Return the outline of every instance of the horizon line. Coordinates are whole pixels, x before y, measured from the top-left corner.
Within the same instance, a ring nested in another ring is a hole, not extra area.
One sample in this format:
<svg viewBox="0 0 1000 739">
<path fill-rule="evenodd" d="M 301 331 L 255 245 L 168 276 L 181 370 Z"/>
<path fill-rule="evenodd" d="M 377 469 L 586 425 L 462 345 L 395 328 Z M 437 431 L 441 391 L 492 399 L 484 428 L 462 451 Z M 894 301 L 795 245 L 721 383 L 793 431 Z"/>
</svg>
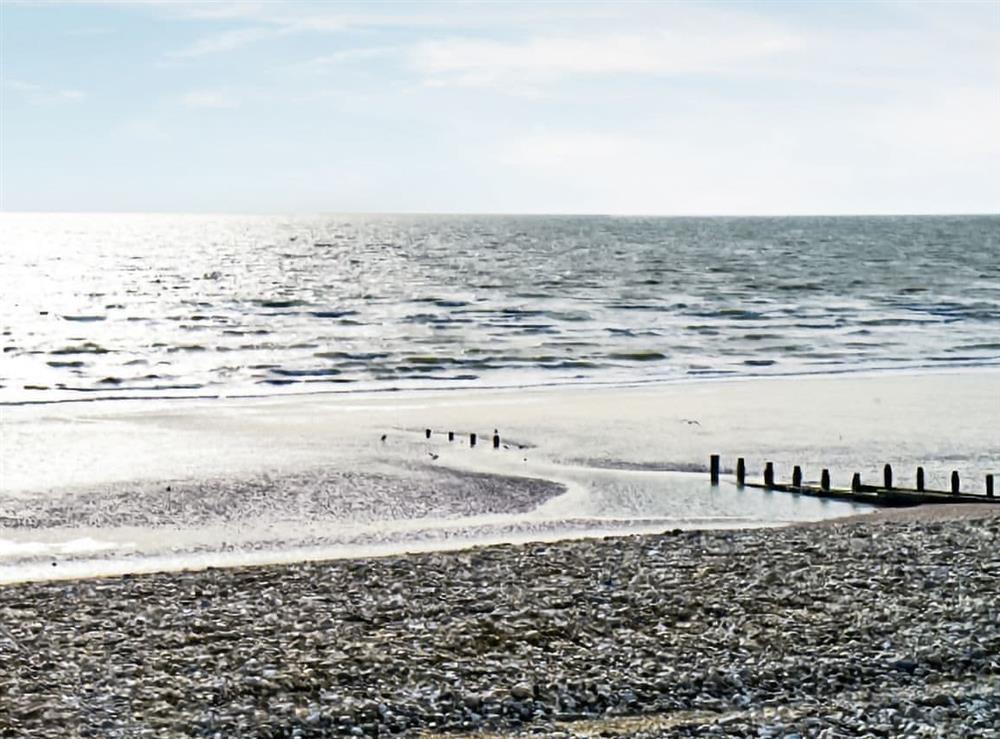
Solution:
<svg viewBox="0 0 1000 739">
<path fill-rule="evenodd" d="M 819 212 L 697 213 L 617 213 L 611 212 L 471 211 L 429 211 L 415 210 L 373 211 L 254 211 L 108 210 L 51 210 L 47 209 L 11 210 L 0 208 L 0 215 L 67 215 L 150 216 L 155 215 L 170 216 L 280 217 L 412 216 L 479 217 L 632 218 L 816 218 L 824 217 L 841 218 L 944 217 L 1000 217 L 1000 212 Z"/>
</svg>

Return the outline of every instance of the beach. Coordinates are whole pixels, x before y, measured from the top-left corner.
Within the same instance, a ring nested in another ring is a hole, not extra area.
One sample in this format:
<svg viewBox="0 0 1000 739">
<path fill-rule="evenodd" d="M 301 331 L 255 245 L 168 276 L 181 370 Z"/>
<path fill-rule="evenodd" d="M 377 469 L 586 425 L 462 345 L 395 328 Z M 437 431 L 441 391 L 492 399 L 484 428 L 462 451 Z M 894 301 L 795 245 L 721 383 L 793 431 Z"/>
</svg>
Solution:
<svg viewBox="0 0 1000 739">
<path fill-rule="evenodd" d="M 887 460 L 900 472 L 925 465 L 930 486 L 942 486 L 951 468 L 961 467 L 965 490 L 976 491 L 997 458 L 997 372 L 986 369 L 575 387 L 326 395 L 232 400 L 55 404 L 4 407 L 3 558 L 0 570 L 0 736 L 169 736 L 323 737 L 344 735 L 649 736 L 995 736 L 1000 716 L 997 541 L 1000 505 L 940 505 L 892 511 L 787 493 L 736 487 L 730 471 L 737 455 L 746 457 L 751 478 L 772 460 L 782 480 L 800 463 L 808 481 L 826 467 L 841 485 L 857 470 L 873 480 Z M 712 486 L 706 468 L 709 452 L 723 455 L 723 478 Z"/>
<path fill-rule="evenodd" d="M 1000 236 L 998 8 L 997 2 L 449 2 L 92 2 L 0 0 L 0 706 L 0 739 L 311 739 L 323 737 L 743 737 L 749 739 L 1000 738 Z"/>
<path fill-rule="evenodd" d="M 818 479 L 821 468 L 829 468 L 835 485 L 846 486 L 856 470 L 867 480 L 880 480 L 883 463 L 892 462 L 901 485 L 922 465 L 930 488 L 947 489 L 949 471 L 961 469 L 964 490 L 982 494 L 983 479 L 1000 455 L 996 431 L 998 373 L 987 370 L 726 380 L 610 386 L 327 395 L 233 400 L 82 403 L 5 407 L 0 543 L 0 582 L 388 554 L 488 544 L 683 529 L 745 528 L 841 517 L 871 509 L 843 502 L 737 488 L 727 473 L 719 486 L 711 487 L 706 470 L 709 454 L 722 454 L 724 473 L 745 456 L 750 479 L 759 479 L 765 461 L 775 462 L 778 480 L 788 480 L 793 465 L 802 465 L 806 481 Z M 493 429 L 501 436 L 501 447 L 493 449 Z"/>
<path fill-rule="evenodd" d="M 742 531 L 682 531 L 566 542 L 494 546 L 454 552 L 10 585 L 0 588 L 0 730 L 6 736 L 312 736 L 488 732 L 545 736 L 995 736 L 1000 720 L 1000 629 L 997 617 L 997 508 L 988 506 L 944 507 L 911 512 L 878 513 L 847 521 Z"/>
</svg>

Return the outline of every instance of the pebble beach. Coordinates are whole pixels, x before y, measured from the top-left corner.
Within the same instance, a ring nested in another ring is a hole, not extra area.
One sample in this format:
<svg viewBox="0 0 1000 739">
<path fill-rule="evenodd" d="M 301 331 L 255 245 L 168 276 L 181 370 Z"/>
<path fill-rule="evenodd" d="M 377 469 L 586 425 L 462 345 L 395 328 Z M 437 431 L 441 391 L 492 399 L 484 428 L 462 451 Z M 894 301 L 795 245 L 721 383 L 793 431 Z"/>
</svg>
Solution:
<svg viewBox="0 0 1000 739">
<path fill-rule="evenodd" d="M 1000 526 L 997 506 L 944 506 L 878 513 L 826 523 L 739 531 L 669 531 L 664 534 L 476 548 L 454 552 L 8 585 L 0 589 L 0 736 L 19 737 L 305 737 L 492 733 L 497 735 L 838 737 L 871 736 L 997 737 L 1000 724 L 1000 564 L 995 553 Z"/>
</svg>

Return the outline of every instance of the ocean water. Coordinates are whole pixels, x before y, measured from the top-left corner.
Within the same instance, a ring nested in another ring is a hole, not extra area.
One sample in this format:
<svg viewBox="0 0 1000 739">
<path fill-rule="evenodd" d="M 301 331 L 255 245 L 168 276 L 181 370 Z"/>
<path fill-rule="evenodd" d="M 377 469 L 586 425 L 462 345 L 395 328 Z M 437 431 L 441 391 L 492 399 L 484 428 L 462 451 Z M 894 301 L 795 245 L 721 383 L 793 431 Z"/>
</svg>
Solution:
<svg viewBox="0 0 1000 739">
<path fill-rule="evenodd" d="M 0 218 L 0 304 L 2 308 L 1 404 L 126 397 L 231 396 L 338 390 L 647 381 L 691 377 L 814 373 L 925 367 L 1000 365 L 1000 217 L 662 218 L 455 216 L 269 216 L 3 214 Z"/>
</svg>

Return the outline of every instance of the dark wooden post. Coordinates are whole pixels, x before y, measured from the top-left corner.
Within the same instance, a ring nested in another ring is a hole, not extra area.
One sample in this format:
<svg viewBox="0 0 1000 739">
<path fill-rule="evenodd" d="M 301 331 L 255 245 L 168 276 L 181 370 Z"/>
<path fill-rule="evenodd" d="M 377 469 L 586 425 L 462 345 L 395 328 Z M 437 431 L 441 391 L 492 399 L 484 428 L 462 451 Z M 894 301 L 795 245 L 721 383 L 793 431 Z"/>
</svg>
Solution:
<svg viewBox="0 0 1000 739">
<path fill-rule="evenodd" d="M 922 466 L 918 466 L 916 473 L 916 490 L 919 492 L 923 492 L 925 489 L 925 479 L 924 470 Z"/>
<path fill-rule="evenodd" d="M 994 474 L 986 474 L 986 495 L 991 498 L 994 497 Z"/>
<path fill-rule="evenodd" d="M 710 455 L 710 477 L 711 483 L 714 487 L 719 484 L 720 455 L 716 454 Z"/>
<path fill-rule="evenodd" d="M 499 433 L 495 432 L 492 440 L 494 449 L 499 449 L 500 445 L 500 438 Z"/>
<path fill-rule="evenodd" d="M 793 469 L 792 479 L 792 483 L 793 487 L 801 488 L 802 484 L 802 471 L 800 465 L 795 465 Z"/>
<path fill-rule="evenodd" d="M 427 428 L 426 430 L 425 428 L 425 438 L 430 439 L 432 434 L 431 429 Z"/>
<path fill-rule="evenodd" d="M 951 477 L 951 493 L 954 495 L 958 495 L 960 492 L 960 478 L 957 470 L 952 472 Z"/>
<path fill-rule="evenodd" d="M 746 472 L 745 467 L 745 459 L 741 457 L 737 459 L 736 470 L 736 474 L 737 484 L 739 487 L 743 487 L 745 483 L 745 476 Z"/>
<path fill-rule="evenodd" d="M 764 486 L 770 488 L 774 486 L 774 468 L 772 462 L 766 462 L 764 472 Z"/>
<path fill-rule="evenodd" d="M 821 478 L 820 485 L 822 490 L 828 492 L 830 489 L 830 475 L 829 470 L 824 468 L 821 473 Z"/>
<path fill-rule="evenodd" d="M 891 464 L 886 463 L 884 467 L 884 488 L 889 489 L 893 488 L 893 477 Z"/>
<path fill-rule="evenodd" d="M 470 447 L 475 447 L 476 445 L 477 437 L 476 433 L 470 433 Z"/>
<path fill-rule="evenodd" d="M 860 473 L 855 472 L 852 477 L 851 488 L 853 492 L 860 492 L 861 488 L 861 477 Z"/>
<path fill-rule="evenodd" d="M 449 431 L 448 434 L 448 441 L 453 443 L 454 439 L 454 431 Z"/>
</svg>

